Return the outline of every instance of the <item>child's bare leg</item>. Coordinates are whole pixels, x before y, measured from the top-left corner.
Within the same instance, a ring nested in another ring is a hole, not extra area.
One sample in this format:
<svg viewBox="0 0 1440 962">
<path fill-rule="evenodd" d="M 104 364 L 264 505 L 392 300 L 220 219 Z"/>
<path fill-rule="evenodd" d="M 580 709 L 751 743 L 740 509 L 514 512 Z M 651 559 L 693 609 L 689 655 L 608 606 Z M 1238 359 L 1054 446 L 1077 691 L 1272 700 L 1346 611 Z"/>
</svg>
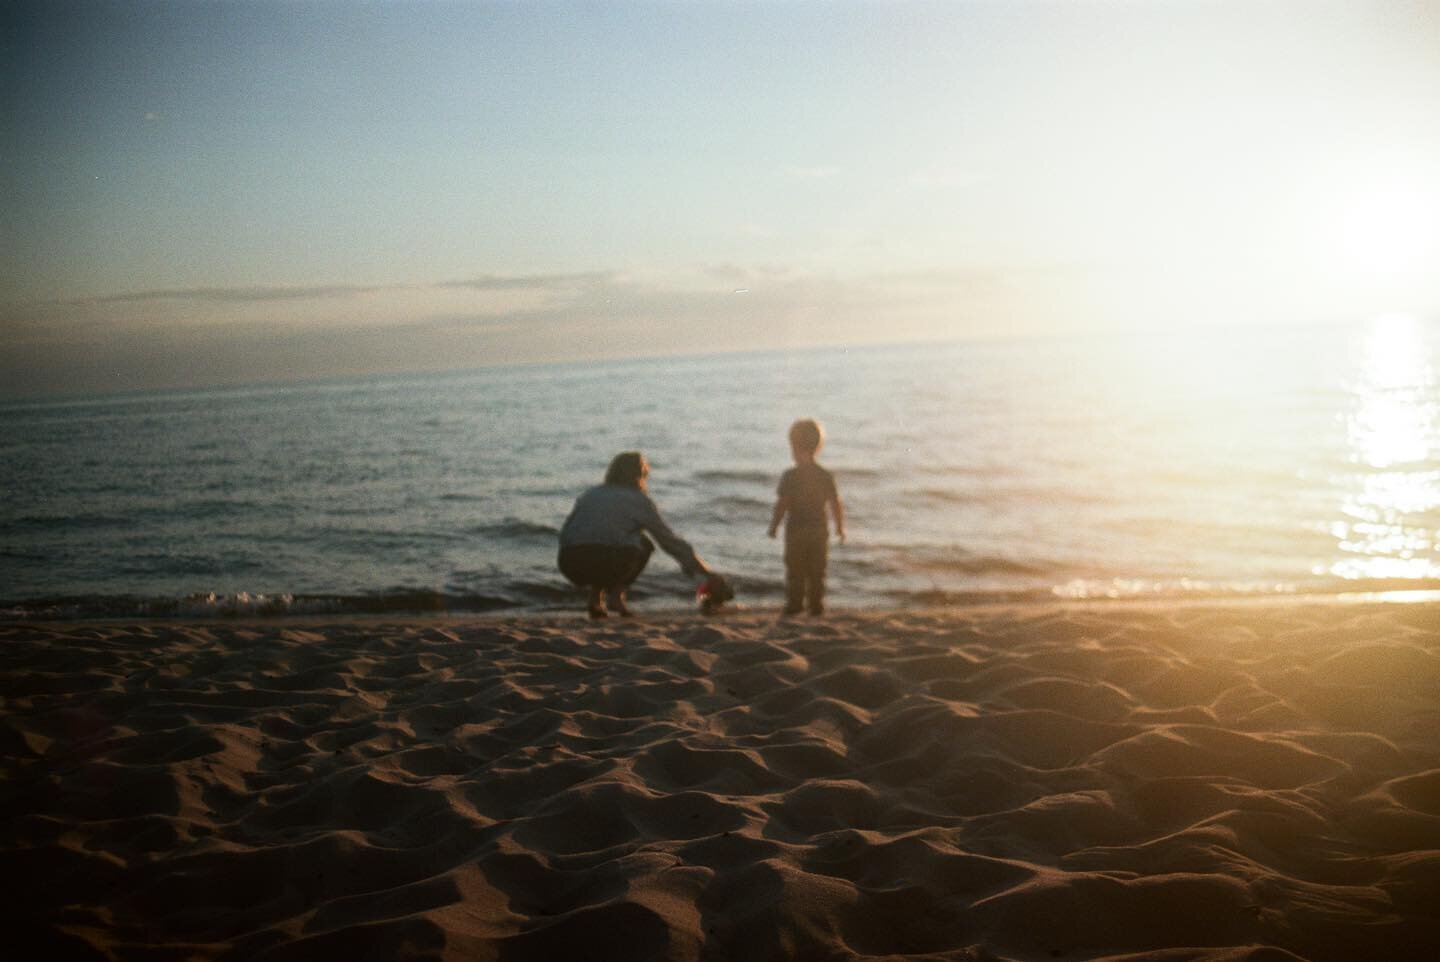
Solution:
<svg viewBox="0 0 1440 962">
<path fill-rule="evenodd" d="M 798 571 L 791 565 L 787 565 L 785 575 L 785 581 L 786 601 L 783 613 L 788 615 L 797 614 L 803 610 L 804 592 L 804 580 Z"/>
<path fill-rule="evenodd" d="M 824 605 L 823 601 L 825 590 L 824 576 L 818 577 L 812 574 L 807 580 L 806 591 L 806 604 L 809 614 L 817 616 L 824 614 Z"/>
</svg>

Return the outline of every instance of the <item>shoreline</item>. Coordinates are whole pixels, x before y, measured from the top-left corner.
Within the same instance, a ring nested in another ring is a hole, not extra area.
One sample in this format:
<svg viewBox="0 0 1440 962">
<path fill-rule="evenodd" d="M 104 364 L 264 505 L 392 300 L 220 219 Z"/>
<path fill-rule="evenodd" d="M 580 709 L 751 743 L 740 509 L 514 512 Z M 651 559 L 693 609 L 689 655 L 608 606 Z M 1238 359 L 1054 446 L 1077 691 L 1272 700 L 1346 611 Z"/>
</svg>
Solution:
<svg viewBox="0 0 1440 962">
<path fill-rule="evenodd" d="M 656 612 L 592 622 L 576 613 L 59 622 L 0 625 L 1 871 L 25 883 L 6 907 L 11 933 L 48 957 L 197 959 L 868 959 L 1345 962 L 1354 958 L 1431 959 L 1440 939 L 1440 603 L 1284 597 L 1219 602 L 1115 599 L 894 610 L 835 609 L 824 618 L 778 619 L 776 611 Z"/>
<path fill-rule="evenodd" d="M 1026 612 L 1050 608 L 1061 610 L 1109 610 L 1214 607 L 1362 606 L 1367 605 L 1421 606 L 1440 605 L 1440 589 L 1420 588 L 1367 591 L 1326 591 L 1209 595 L 1093 597 L 1079 598 L 1055 597 L 979 599 L 936 604 L 831 606 L 819 619 L 804 614 L 789 620 L 799 623 L 844 619 L 862 620 L 911 615 L 938 616 L 1000 611 Z M 478 622 L 589 622 L 579 596 L 574 606 L 546 608 L 502 608 L 470 611 L 422 610 L 387 612 L 358 611 L 217 613 L 205 615 L 104 615 L 46 618 L 0 618 L 0 629 L 73 625 L 189 625 L 240 624 L 259 626 L 297 624 L 382 624 Z M 634 603 L 635 615 L 628 619 L 613 616 L 600 623 L 616 624 L 694 621 L 724 623 L 739 620 L 781 620 L 781 605 L 727 605 L 719 614 L 705 615 L 685 603 L 651 607 L 643 600 Z"/>
</svg>

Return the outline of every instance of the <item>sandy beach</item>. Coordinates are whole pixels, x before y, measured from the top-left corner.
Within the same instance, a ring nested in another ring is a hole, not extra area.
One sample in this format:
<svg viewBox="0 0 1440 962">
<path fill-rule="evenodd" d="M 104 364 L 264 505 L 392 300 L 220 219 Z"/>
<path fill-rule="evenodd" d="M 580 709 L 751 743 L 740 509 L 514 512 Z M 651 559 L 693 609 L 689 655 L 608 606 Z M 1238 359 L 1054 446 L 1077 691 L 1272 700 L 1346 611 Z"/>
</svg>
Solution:
<svg viewBox="0 0 1440 962">
<path fill-rule="evenodd" d="M 978 960 L 1432 960 L 1440 950 L 1440 606 L 1293 601 L 1258 604 L 1083 605 L 845 614 L 785 623 L 764 612 L 587 623 L 575 616 L 451 620 L 0 626 L 5 932 L 17 959 Z"/>
</svg>

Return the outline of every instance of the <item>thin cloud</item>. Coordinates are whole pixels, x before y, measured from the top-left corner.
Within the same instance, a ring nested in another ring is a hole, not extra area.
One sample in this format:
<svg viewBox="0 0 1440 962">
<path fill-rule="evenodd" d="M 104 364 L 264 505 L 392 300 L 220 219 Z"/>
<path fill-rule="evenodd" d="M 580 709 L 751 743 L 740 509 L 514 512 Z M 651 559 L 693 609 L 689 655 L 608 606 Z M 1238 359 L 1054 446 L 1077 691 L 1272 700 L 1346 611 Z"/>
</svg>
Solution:
<svg viewBox="0 0 1440 962">
<path fill-rule="evenodd" d="M 301 288 L 213 288 L 116 295 L 111 302 L 43 303 L 25 310 L 0 304 L 0 397 L 313 377 L 380 371 L 459 369 L 501 363 L 666 355 L 712 351 L 1024 333 L 1073 310 L 1073 287 L 1026 275 L 1020 284 L 1005 270 L 934 269 L 895 273 L 840 274 L 767 264 L 722 262 L 675 273 L 640 274 L 632 269 L 566 274 L 481 277 L 462 282 L 372 288 L 387 293 L 349 303 L 301 303 L 279 310 L 263 300 L 301 296 Z M 138 301 L 186 296 L 224 302 L 204 305 L 177 300 L 161 309 Z M 303 288 L 305 294 L 358 292 L 360 287 Z"/>
<path fill-rule="evenodd" d="M 436 287 L 450 289 L 459 288 L 490 291 L 505 290 L 570 290 L 580 287 L 598 286 L 615 281 L 619 276 L 614 272 L 604 271 L 536 275 L 483 275 L 469 279 L 437 283 Z"/>
<path fill-rule="evenodd" d="M 748 287 L 785 282 L 800 276 L 799 272 L 789 268 L 765 264 L 751 266 L 741 265 L 729 262 L 703 266 L 699 272 L 702 277 L 715 280 L 734 287 Z"/>
<path fill-rule="evenodd" d="M 220 287 L 139 291 L 76 299 L 62 302 L 71 305 L 128 303 L 162 301 L 182 301 L 212 303 L 244 303 L 328 298 L 369 293 L 385 289 L 379 286 L 340 285 L 301 287 L 277 286 Z"/>
<path fill-rule="evenodd" d="M 309 300 L 345 297 L 389 291 L 436 289 L 491 291 L 537 290 L 542 291 L 569 291 L 579 288 L 599 286 L 617 281 L 620 275 L 611 271 L 526 275 L 482 275 L 467 279 L 429 283 L 389 285 L 328 285 L 294 286 L 264 285 L 170 289 L 156 289 L 100 295 L 53 302 L 68 306 L 137 303 L 166 301 L 224 304 Z"/>
</svg>

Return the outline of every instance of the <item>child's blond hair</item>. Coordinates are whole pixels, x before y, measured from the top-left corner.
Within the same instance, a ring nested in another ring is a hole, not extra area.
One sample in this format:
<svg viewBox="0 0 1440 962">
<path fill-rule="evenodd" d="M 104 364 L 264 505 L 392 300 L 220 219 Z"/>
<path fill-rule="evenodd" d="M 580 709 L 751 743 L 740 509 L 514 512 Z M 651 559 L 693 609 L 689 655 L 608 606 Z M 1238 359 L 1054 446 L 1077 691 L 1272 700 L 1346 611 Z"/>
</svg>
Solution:
<svg viewBox="0 0 1440 962">
<path fill-rule="evenodd" d="M 814 419 L 807 418 L 795 421 L 789 431 L 789 440 L 793 449 L 813 455 L 819 451 L 824 441 L 824 433 L 820 424 Z"/>
</svg>

